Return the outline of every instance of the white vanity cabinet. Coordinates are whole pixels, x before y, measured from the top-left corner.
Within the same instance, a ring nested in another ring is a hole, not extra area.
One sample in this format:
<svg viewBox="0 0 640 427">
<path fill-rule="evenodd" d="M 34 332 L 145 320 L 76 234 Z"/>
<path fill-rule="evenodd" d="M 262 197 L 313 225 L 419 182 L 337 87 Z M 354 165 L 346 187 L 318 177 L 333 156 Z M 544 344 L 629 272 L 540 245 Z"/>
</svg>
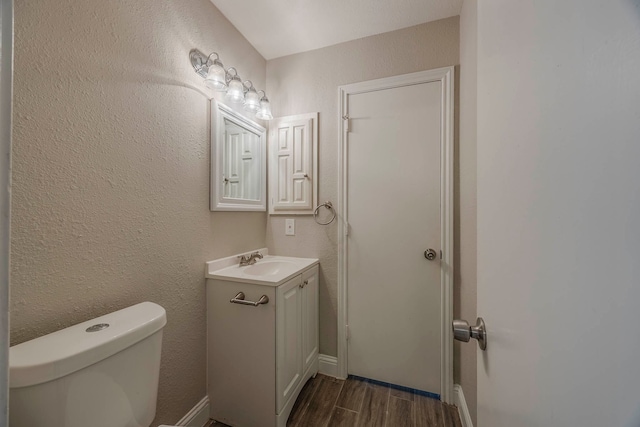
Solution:
<svg viewBox="0 0 640 427">
<path fill-rule="evenodd" d="M 314 264 L 279 282 L 268 284 L 249 283 L 221 278 L 207 280 L 208 391 L 212 418 L 232 426 L 284 427 L 298 394 L 308 379 L 318 372 L 318 267 L 316 259 Z M 245 301 L 258 301 L 263 295 L 270 299 L 268 303 L 255 306 L 229 302 L 242 291 Z"/>
</svg>

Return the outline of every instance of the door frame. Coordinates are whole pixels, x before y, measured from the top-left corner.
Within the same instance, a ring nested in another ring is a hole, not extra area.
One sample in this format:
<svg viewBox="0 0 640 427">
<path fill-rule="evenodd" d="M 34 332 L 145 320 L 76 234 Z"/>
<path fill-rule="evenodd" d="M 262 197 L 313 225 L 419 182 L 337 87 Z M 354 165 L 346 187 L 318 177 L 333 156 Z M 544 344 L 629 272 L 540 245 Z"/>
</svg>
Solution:
<svg viewBox="0 0 640 427">
<path fill-rule="evenodd" d="M 347 273 L 348 261 L 347 257 L 348 233 L 347 201 L 348 191 L 347 184 L 348 158 L 346 141 L 349 124 L 348 111 L 348 96 L 356 94 L 432 82 L 441 82 L 441 160 L 441 242 L 440 246 L 442 251 L 441 266 L 441 400 L 448 403 L 453 403 L 453 340 L 451 326 L 453 318 L 453 247 L 454 174 L 454 66 L 344 85 L 338 88 L 339 102 L 339 177 L 338 242 L 338 275 L 337 292 L 338 314 L 338 342 L 337 371 L 339 377 L 346 378 L 348 374 L 348 362 L 347 321 L 348 317 L 347 290 Z M 384 209 L 384 201 L 376 208 Z"/>
<path fill-rule="evenodd" d="M 10 328 L 9 323 L 10 269 L 11 171 L 12 126 L 12 117 L 14 38 L 14 5 L 12 0 L 0 0 L 0 7 L 0 107 L 0 249 L 0 427 L 8 427 L 9 369 Z"/>
</svg>

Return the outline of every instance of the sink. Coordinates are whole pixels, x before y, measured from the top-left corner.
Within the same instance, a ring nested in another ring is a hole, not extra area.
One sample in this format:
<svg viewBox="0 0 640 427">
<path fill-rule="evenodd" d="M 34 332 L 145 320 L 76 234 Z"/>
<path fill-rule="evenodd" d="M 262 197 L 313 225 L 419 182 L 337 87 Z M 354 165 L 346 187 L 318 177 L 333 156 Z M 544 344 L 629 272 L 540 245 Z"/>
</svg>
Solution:
<svg viewBox="0 0 640 427">
<path fill-rule="evenodd" d="M 284 261 L 273 261 L 265 260 L 244 268 L 244 274 L 255 276 L 269 276 L 276 275 L 285 269 L 290 269 L 296 265 L 294 262 Z"/>
<path fill-rule="evenodd" d="M 263 285 L 278 286 L 294 276 L 319 263 L 319 259 L 268 255 L 266 248 L 258 250 L 264 255 L 264 259 L 258 259 L 255 264 L 247 266 L 239 266 L 238 261 L 238 255 L 207 262 L 206 278 L 229 281 Z"/>
</svg>

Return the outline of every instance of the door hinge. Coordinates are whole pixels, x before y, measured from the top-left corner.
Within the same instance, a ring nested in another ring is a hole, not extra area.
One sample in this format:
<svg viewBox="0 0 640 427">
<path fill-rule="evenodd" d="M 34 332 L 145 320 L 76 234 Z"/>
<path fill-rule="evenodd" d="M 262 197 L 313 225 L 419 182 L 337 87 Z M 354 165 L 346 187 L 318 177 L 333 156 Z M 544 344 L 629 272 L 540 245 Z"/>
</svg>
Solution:
<svg viewBox="0 0 640 427">
<path fill-rule="evenodd" d="M 350 128 L 350 119 L 349 114 L 345 114 L 342 118 L 345 122 L 345 128 L 344 128 L 346 132 L 349 132 Z"/>
<path fill-rule="evenodd" d="M 440 250 L 440 260 L 444 259 L 443 258 L 443 252 L 444 251 Z"/>
<path fill-rule="evenodd" d="M 345 325 L 345 329 L 346 339 L 348 342 L 350 339 L 350 334 L 349 325 Z"/>
<path fill-rule="evenodd" d="M 350 232 L 350 225 L 351 224 L 347 223 L 345 225 L 345 230 L 344 232 L 345 236 L 349 236 Z"/>
</svg>

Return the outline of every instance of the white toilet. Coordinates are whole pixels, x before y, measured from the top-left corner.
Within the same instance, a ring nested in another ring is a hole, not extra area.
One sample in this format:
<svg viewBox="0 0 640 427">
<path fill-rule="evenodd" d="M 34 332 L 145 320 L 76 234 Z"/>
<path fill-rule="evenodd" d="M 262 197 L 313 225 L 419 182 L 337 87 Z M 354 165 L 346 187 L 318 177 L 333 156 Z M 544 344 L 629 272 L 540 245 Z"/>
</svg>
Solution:
<svg viewBox="0 0 640 427">
<path fill-rule="evenodd" d="M 150 302 L 144 302 L 15 346 L 10 348 L 10 427 L 149 427 L 155 416 L 162 340 L 162 330 L 166 323 L 166 311 L 160 306 Z"/>
</svg>

